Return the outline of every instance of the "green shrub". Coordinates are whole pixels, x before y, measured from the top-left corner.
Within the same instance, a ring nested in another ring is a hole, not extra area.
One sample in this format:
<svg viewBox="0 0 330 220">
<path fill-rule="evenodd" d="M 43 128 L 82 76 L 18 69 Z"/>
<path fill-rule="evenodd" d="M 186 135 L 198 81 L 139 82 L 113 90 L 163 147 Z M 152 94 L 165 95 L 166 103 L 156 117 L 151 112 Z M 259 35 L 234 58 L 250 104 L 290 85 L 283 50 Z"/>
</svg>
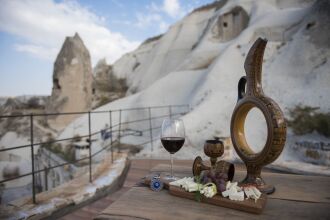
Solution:
<svg viewBox="0 0 330 220">
<path fill-rule="evenodd" d="M 302 134 L 312 133 L 313 131 L 317 131 L 318 133 L 328 137 L 330 136 L 330 112 L 326 113 L 321 113 L 316 110 L 320 109 L 316 107 L 304 106 L 296 106 L 296 107 L 290 110 L 289 109 L 290 120 L 286 120 L 288 121 L 288 125 L 292 128 L 294 133 L 298 135 L 304 135 Z"/>
<path fill-rule="evenodd" d="M 79 135 L 74 135 L 73 140 L 72 138 L 72 142 L 77 142 L 81 141 L 81 136 Z"/>
<path fill-rule="evenodd" d="M 149 43 L 153 41 L 159 40 L 163 35 L 164 34 L 161 34 L 147 39 L 141 44 L 145 44 Z"/>
<path fill-rule="evenodd" d="M 53 143 L 54 139 L 55 140 L 50 133 L 49 135 L 48 133 L 48 137 L 45 143 L 41 145 L 41 148 L 46 148 L 47 150 L 51 150 Z"/>
<path fill-rule="evenodd" d="M 66 161 L 71 162 L 73 162 L 75 159 L 75 147 L 71 144 L 70 144 L 66 146 L 64 152 L 62 152 L 63 157 Z"/>
<path fill-rule="evenodd" d="M 39 99 L 37 97 L 33 97 L 29 99 L 27 103 L 27 107 L 29 108 L 36 109 L 42 108 L 42 107 L 39 103 Z"/>
<path fill-rule="evenodd" d="M 101 96 L 95 108 L 97 108 L 106 104 L 112 101 L 112 99 L 110 97 L 106 96 Z"/>
<path fill-rule="evenodd" d="M 81 140 L 81 136 L 77 135 L 74 136 L 71 144 L 66 145 L 63 150 L 61 143 L 55 143 L 52 141 L 56 140 L 49 134 L 46 142 L 40 146 L 43 148 L 43 147 L 55 154 L 59 156 L 68 162 L 73 162 L 75 159 L 75 148 L 72 143 L 76 142 Z"/>
<path fill-rule="evenodd" d="M 319 133 L 327 137 L 330 137 L 330 113 L 325 114 L 319 113 L 318 112 L 315 116 L 315 130 Z"/>
<path fill-rule="evenodd" d="M 120 79 L 118 79 L 118 85 L 117 92 L 121 92 L 125 93 L 128 89 L 128 88 L 127 84 L 126 79 L 122 78 Z"/>
</svg>

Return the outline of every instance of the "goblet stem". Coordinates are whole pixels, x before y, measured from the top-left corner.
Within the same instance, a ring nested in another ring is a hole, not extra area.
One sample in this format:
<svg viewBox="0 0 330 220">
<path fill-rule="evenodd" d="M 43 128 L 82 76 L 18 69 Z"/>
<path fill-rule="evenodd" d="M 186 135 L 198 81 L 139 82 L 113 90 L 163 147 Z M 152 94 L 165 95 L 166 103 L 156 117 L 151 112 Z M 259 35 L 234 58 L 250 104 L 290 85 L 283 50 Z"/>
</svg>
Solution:
<svg viewBox="0 0 330 220">
<path fill-rule="evenodd" d="M 171 162 L 171 178 L 175 179 L 174 178 L 173 171 L 173 156 L 174 155 L 170 154 Z"/>
<path fill-rule="evenodd" d="M 211 166 L 214 171 L 215 167 L 217 161 L 217 157 L 212 157 L 210 158 L 211 164 Z"/>
</svg>

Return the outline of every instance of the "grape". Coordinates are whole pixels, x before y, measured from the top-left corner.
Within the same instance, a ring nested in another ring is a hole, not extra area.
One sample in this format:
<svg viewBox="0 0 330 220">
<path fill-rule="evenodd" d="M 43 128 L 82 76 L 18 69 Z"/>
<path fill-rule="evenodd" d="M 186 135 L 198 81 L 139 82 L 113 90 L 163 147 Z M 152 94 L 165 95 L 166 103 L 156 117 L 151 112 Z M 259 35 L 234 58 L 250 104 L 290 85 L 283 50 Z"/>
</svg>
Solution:
<svg viewBox="0 0 330 220">
<path fill-rule="evenodd" d="M 218 192 L 223 192 L 227 189 L 226 188 L 224 184 L 220 184 L 219 187 L 217 187 Z"/>
<path fill-rule="evenodd" d="M 213 181 L 213 179 L 209 178 L 208 178 L 206 183 L 212 183 Z"/>
<path fill-rule="evenodd" d="M 215 183 L 217 183 L 221 184 L 220 180 L 222 179 L 217 179 L 216 178 Z"/>
<path fill-rule="evenodd" d="M 202 174 L 201 183 L 206 184 L 214 181 L 211 179 L 211 175 L 208 171 L 206 172 L 205 172 Z"/>
<path fill-rule="evenodd" d="M 203 178 L 204 179 L 200 182 L 203 184 L 206 184 L 207 182 L 207 177 Z"/>
<path fill-rule="evenodd" d="M 215 172 L 212 170 L 206 170 L 208 171 L 204 171 L 201 175 L 201 182 L 204 184 L 210 183 L 214 183 L 216 186 L 218 193 L 220 193 L 226 190 L 225 184 L 226 186 L 226 182 L 228 179 L 228 175 L 224 173 L 219 172 Z"/>
<path fill-rule="evenodd" d="M 219 181 L 221 184 L 225 184 L 226 181 L 223 179 L 219 179 Z"/>
<path fill-rule="evenodd" d="M 217 178 L 216 178 L 214 174 L 210 172 L 209 178 L 211 178 L 212 182 L 215 182 Z"/>
<path fill-rule="evenodd" d="M 217 190 L 219 193 L 220 185 L 219 183 L 215 183 Z"/>
<path fill-rule="evenodd" d="M 226 190 L 225 185 L 220 183 L 219 181 L 217 184 L 216 182 L 216 185 L 218 193 L 220 193 Z"/>
<path fill-rule="evenodd" d="M 201 180 L 200 180 L 203 184 L 205 182 L 207 177 L 206 176 L 204 173 L 202 174 L 201 175 Z"/>
<path fill-rule="evenodd" d="M 217 178 L 223 178 L 223 173 L 219 172 L 217 172 L 216 175 Z"/>
</svg>

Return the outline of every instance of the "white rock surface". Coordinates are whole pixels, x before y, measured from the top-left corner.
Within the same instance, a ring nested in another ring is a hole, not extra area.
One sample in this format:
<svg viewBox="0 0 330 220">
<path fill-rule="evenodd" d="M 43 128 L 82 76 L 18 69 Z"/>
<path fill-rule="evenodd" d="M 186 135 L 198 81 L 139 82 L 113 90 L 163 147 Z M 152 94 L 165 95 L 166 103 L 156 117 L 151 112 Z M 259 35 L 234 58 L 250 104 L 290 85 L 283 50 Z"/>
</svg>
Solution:
<svg viewBox="0 0 330 220">
<path fill-rule="evenodd" d="M 192 111 L 183 117 L 186 129 L 186 144 L 175 156 L 180 158 L 191 159 L 198 155 L 202 155 L 202 147 L 205 140 L 217 136 L 230 136 L 230 123 L 231 115 L 237 100 L 237 83 L 240 77 L 245 75 L 243 66 L 246 55 L 254 40 L 258 37 L 265 37 L 269 39 L 265 54 L 263 66 L 263 86 L 265 93 L 276 101 L 288 118 L 288 110 L 299 104 L 320 107 L 320 111 L 329 112 L 330 108 L 330 79 L 329 68 L 330 46 L 328 41 L 330 16 L 330 1 L 318 1 L 315 5 L 310 1 L 294 1 L 290 4 L 282 1 L 258 1 L 252 0 L 244 1 L 229 1 L 221 8 L 210 7 L 206 9 L 195 11 L 170 27 L 166 33 L 160 37 L 143 44 L 136 50 L 125 55 L 113 64 L 114 74 L 120 77 L 127 77 L 129 89 L 128 94 L 134 94 L 101 107 L 100 110 L 186 103 L 191 105 Z M 242 7 L 249 16 L 248 26 L 237 36 L 224 42 L 214 35 L 214 29 L 219 17 L 238 6 Z M 292 161 L 301 162 L 301 158 L 294 155 L 288 144 L 280 157 L 273 165 L 290 166 L 296 169 L 308 172 L 312 165 L 308 163 L 296 167 Z M 267 131 L 257 124 L 263 118 L 255 117 L 252 121 L 253 129 L 248 129 L 247 136 L 252 135 L 249 143 L 255 151 L 259 151 Z M 85 132 L 87 117 L 82 117 L 66 128 L 61 137 Z M 101 115 L 93 118 L 93 130 L 97 131 L 104 127 L 106 119 Z M 153 145 L 157 146 L 153 154 L 153 158 L 168 155 L 158 141 Z M 151 155 L 150 149 L 148 145 L 139 155 L 145 156 Z M 288 143 L 292 143 L 290 138 L 295 137 L 289 128 Z M 330 174 L 330 168 L 326 167 L 324 173 Z M 115 118 L 113 124 L 118 122 Z M 322 136 L 316 135 L 316 139 Z"/>
</svg>

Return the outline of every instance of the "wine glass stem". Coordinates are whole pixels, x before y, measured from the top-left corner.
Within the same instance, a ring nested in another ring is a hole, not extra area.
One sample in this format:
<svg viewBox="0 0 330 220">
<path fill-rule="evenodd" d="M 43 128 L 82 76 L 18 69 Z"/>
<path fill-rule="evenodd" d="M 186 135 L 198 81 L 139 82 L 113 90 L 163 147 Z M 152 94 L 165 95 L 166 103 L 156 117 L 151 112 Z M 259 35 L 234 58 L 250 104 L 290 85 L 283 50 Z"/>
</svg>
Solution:
<svg viewBox="0 0 330 220">
<path fill-rule="evenodd" d="M 173 154 L 170 154 L 171 162 L 171 177 L 173 178 L 174 177 L 173 174 Z"/>
</svg>

